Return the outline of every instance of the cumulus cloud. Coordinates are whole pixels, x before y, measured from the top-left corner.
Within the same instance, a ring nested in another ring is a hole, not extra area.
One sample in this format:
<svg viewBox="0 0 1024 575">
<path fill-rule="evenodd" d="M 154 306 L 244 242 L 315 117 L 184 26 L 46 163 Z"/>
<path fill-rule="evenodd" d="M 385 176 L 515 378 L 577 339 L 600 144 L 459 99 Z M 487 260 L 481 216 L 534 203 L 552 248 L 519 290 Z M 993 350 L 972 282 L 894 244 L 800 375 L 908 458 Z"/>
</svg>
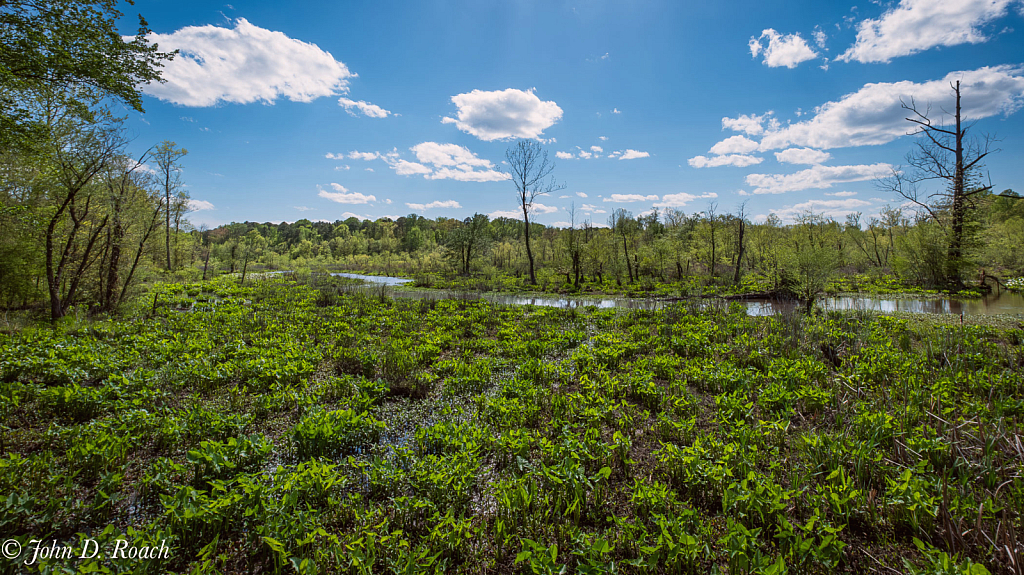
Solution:
<svg viewBox="0 0 1024 575">
<path fill-rule="evenodd" d="M 814 199 L 777 209 L 771 209 L 770 212 L 777 215 L 782 221 L 793 222 L 797 216 L 808 213 L 819 214 L 836 218 L 841 218 L 857 212 L 859 208 L 870 205 L 870 202 L 856 199 L 838 200 L 821 200 Z"/>
<path fill-rule="evenodd" d="M 150 33 L 147 38 L 150 42 L 159 44 L 163 51 L 180 50 L 178 56 L 163 64 L 161 75 L 165 82 L 146 84 L 144 92 L 162 100 L 185 106 L 198 107 L 212 106 L 222 102 L 233 103 L 261 102 L 271 104 L 280 97 L 304 103 L 322 97 L 347 92 L 349 79 L 356 76 L 342 63 L 316 45 L 291 38 L 283 33 L 260 28 L 239 17 L 234 22 L 234 29 L 210 25 L 185 27 L 169 34 Z"/>
<path fill-rule="evenodd" d="M 713 192 L 709 192 L 699 195 L 695 195 L 687 193 L 667 194 L 663 196 L 660 202 L 654 204 L 654 207 L 683 207 L 694 200 L 703 199 L 710 199 L 717 198 L 718 194 Z"/>
<path fill-rule="evenodd" d="M 587 198 L 588 196 L 586 193 L 582 192 L 575 192 L 575 194 L 579 197 L 583 198 Z"/>
<path fill-rule="evenodd" d="M 602 200 L 605 202 L 609 202 L 622 203 L 644 201 L 652 201 L 660 198 L 656 195 L 626 194 L 611 194 L 611 196 Z"/>
<path fill-rule="evenodd" d="M 348 155 L 348 159 L 355 159 L 367 161 L 375 160 L 382 157 L 379 152 L 367 152 L 351 151 Z M 342 159 L 342 155 L 338 154 L 328 154 L 327 158 L 336 159 Z"/>
<path fill-rule="evenodd" d="M 688 164 L 692 167 L 696 168 L 728 166 L 744 167 L 761 163 L 764 158 L 749 155 L 734 154 L 727 155 L 708 157 L 701 155 L 696 156 L 688 160 Z"/>
<path fill-rule="evenodd" d="M 580 208 L 583 213 L 587 215 L 596 214 L 604 214 L 608 211 L 598 208 L 597 206 L 590 204 L 583 204 Z"/>
<path fill-rule="evenodd" d="M 454 144 L 445 144 L 434 142 L 423 142 L 410 148 L 416 157 L 416 162 L 404 159 L 396 149 L 386 153 L 352 151 L 347 156 L 352 159 L 374 160 L 381 159 L 398 175 L 406 176 L 421 175 L 426 179 L 438 180 L 443 179 L 477 182 L 502 181 L 508 179 L 508 175 L 496 169 L 490 161 L 479 157 L 467 148 Z"/>
<path fill-rule="evenodd" d="M 491 168 L 493 163 L 485 159 L 481 158 L 466 148 L 455 144 L 442 144 L 434 142 L 423 142 L 410 148 L 420 162 L 432 164 L 436 166 L 462 166 Z"/>
<path fill-rule="evenodd" d="M 801 164 L 816 165 L 824 162 L 832 157 L 830 153 L 810 148 L 790 148 L 774 154 L 777 160 L 782 163 Z"/>
<path fill-rule="evenodd" d="M 432 169 L 422 164 L 401 159 L 396 159 L 390 162 L 390 165 L 397 175 L 409 176 L 410 175 L 422 175 L 426 176 L 432 174 Z"/>
<path fill-rule="evenodd" d="M 719 142 L 712 146 L 709 152 L 716 155 L 735 154 L 744 154 L 758 150 L 759 146 L 757 142 L 741 135 L 736 135 Z"/>
<path fill-rule="evenodd" d="M 754 186 L 753 194 L 778 194 L 793 191 L 830 188 L 833 184 L 876 179 L 890 174 L 893 167 L 885 162 L 868 165 L 827 166 L 816 166 L 790 174 L 748 174 L 745 179 L 747 185 Z"/>
<path fill-rule="evenodd" d="M 196 211 L 211 210 L 215 209 L 214 205 L 210 201 L 191 199 L 188 202 L 188 211 Z"/>
<path fill-rule="evenodd" d="M 423 174 L 426 179 L 451 179 L 461 181 L 472 181 L 476 182 L 497 181 L 508 179 L 508 175 L 495 169 L 492 163 L 488 160 L 481 158 L 466 148 L 455 144 L 442 144 L 434 142 L 423 142 L 411 148 L 420 164 L 431 164 L 434 168 L 434 172 Z"/>
<path fill-rule="evenodd" d="M 729 129 L 733 131 L 743 132 L 749 135 L 756 136 L 765 133 L 765 122 L 778 121 L 771 117 L 774 112 L 769 111 L 761 115 L 741 115 L 736 118 L 722 117 L 722 129 Z"/>
<path fill-rule="evenodd" d="M 293 206 L 293 208 L 301 212 L 310 211 L 316 210 L 314 209 L 316 208 L 311 208 L 306 206 Z"/>
<path fill-rule="evenodd" d="M 556 158 L 559 159 L 568 160 L 575 159 L 575 157 L 572 153 L 568 152 L 565 152 L 560 151 L 556 152 Z"/>
<path fill-rule="evenodd" d="M 825 49 L 826 43 L 828 38 L 826 33 L 820 28 L 816 27 L 812 34 L 814 38 L 816 45 L 821 49 Z"/>
<path fill-rule="evenodd" d="M 459 202 L 452 200 L 447 200 L 443 201 L 434 201 L 426 204 L 416 203 L 405 203 L 410 208 L 419 211 L 425 211 L 437 208 L 444 208 L 457 209 L 462 208 Z"/>
<path fill-rule="evenodd" d="M 798 33 L 783 35 L 772 29 L 764 29 L 760 37 L 751 37 L 748 44 L 753 58 L 763 53 L 763 63 L 770 67 L 780 67 L 784 66 L 791 69 L 796 67 L 799 63 L 816 58 L 818 55 Z M 767 45 L 762 41 L 767 40 Z"/>
<path fill-rule="evenodd" d="M 839 192 L 831 193 L 826 192 L 824 195 L 828 196 L 843 197 L 849 197 L 856 196 L 858 192 L 844 191 Z"/>
<path fill-rule="evenodd" d="M 890 83 L 869 83 L 856 92 L 817 107 L 812 118 L 766 133 L 761 141 L 760 147 L 762 151 L 797 146 L 825 149 L 841 147 L 884 144 L 907 134 L 914 127 L 905 120 L 908 112 L 902 108 L 901 99 L 909 103 L 912 97 L 922 110 L 930 104 L 934 113 L 945 106 L 948 110 L 952 100 L 950 84 L 959 80 L 964 94 L 962 116 L 964 120 L 974 120 L 1000 114 L 1010 114 L 1024 104 L 1024 71 L 1019 67 L 1002 65 L 969 71 L 951 72 L 942 79 L 920 83 L 905 81 Z M 933 120 L 939 120 L 938 112 L 933 114 Z"/>
<path fill-rule="evenodd" d="M 331 192 L 321 189 L 319 191 L 318 196 L 338 203 L 347 204 L 365 204 L 376 200 L 375 196 L 371 195 L 366 195 L 356 192 L 351 192 L 342 185 L 335 183 L 329 184 L 336 192 Z"/>
<path fill-rule="evenodd" d="M 857 37 L 855 43 L 836 59 L 843 61 L 874 62 L 888 62 L 896 57 L 909 55 L 935 47 L 984 42 L 989 39 L 982 27 L 1005 15 L 1008 8 L 1016 0 L 901 0 L 898 5 L 887 10 L 880 18 L 864 20 L 857 25 Z"/>
<path fill-rule="evenodd" d="M 645 151 L 639 151 L 631 149 L 628 149 L 622 152 L 616 152 L 619 160 L 627 160 L 650 157 L 650 154 Z"/>
<path fill-rule="evenodd" d="M 521 211 L 515 210 L 495 210 L 487 215 L 492 219 L 500 218 L 519 219 L 519 220 L 523 219 L 523 215 Z"/>
<path fill-rule="evenodd" d="M 543 101 L 534 94 L 534 89 L 524 91 L 510 88 L 502 91 L 488 91 L 474 90 L 468 93 L 459 94 L 451 98 L 458 110 L 455 118 L 445 117 L 442 122 L 455 124 L 457 128 L 484 141 L 504 140 L 518 138 L 539 139 L 545 130 L 561 119 L 563 111 L 554 101 Z"/>
<path fill-rule="evenodd" d="M 598 139 L 600 139 L 602 141 L 607 141 L 608 139 L 608 137 L 606 136 L 599 136 Z"/>
<path fill-rule="evenodd" d="M 348 113 L 353 116 L 357 115 L 353 109 L 357 110 L 366 116 L 374 118 L 386 118 L 391 112 L 379 106 L 363 101 L 354 101 L 346 97 L 342 97 L 338 99 L 339 105 L 343 106 Z"/>
<path fill-rule="evenodd" d="M 599 146 L 594 145 L 590 147 L 590 151 L 597 153 L 602 153 L 603 152 L 603 148 Z"/>
</svg>

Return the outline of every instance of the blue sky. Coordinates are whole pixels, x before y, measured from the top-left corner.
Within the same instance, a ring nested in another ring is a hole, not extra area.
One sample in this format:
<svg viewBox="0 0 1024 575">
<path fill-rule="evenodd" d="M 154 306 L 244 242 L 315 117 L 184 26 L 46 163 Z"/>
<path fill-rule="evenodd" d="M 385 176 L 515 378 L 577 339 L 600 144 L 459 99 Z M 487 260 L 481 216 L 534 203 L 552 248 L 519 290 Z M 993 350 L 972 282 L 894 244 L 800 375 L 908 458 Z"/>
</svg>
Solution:
<svg viewBox="0 0 1024 575">
<path fill-rule="evenodd" d="M 697 213 L 716 201 L 720 212 L 734 211 L 746 200 L 746 213 L 758 220 L 773 212 L 787 221 L 806 210 L 841 218 L 854 211 L 869 216 L 901 200 L 878 191 L 874 180 L 901 165 L 914 143 L 899 97 L 931 105 L 934 113 L 953 107 L 948 81 L 962 79 L 965 115 L 976 120 L 974 130 L 1001 138 L 987 164 L 994 189 L 1024 190 L 1024 4 L 1021 0 L 903 0 L 899 2 L 607 2 L 603 1 L 306 3 L 240 2 L 228 4 L 139 0 L 126 12 L 145 16 L 161 48 L 183 51 L 163 72 L 168 82 L 144 88 L 146 113 L 129 115 L 136 152 L 167 138 L 188 149 L 183 174 L 194 202 L 193 222 L 328 220 L 418 214 L 462 218 L 477 212 L 499 215 L 515 210 L 514 186 L 502 175 L 504 152 L 518 136 L 540 140 L 556 164 L 554 174 L 567 188 L 540 201 L 533 218 L 548 225 L 568 220 L 565 208 L 574 202 L 579 216 L 601 224 L 619 206 L 638 214 L 659 206 Z"/>
</svg>

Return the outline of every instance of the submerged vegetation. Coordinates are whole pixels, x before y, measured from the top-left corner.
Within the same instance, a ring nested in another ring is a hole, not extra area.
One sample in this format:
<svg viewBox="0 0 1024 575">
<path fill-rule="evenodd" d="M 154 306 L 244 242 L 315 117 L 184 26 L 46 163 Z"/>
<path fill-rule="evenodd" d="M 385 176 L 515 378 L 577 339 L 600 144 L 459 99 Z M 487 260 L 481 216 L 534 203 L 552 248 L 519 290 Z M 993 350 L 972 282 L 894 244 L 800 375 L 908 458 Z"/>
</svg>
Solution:
<svg viewBox="0 0 1024 575">
<path fill-rule="evenodd" d="M 262 279 L 244 288 L 232 280 L 160 285 L 113 321 L 82 321 L 71 315 L 51 326 L 0 335 L 0 434 L 6 454 L 0 462 L 0 527 L 27 548 L 31 538 L 74 545 L 91 536 L 103 547 L 116 539 L 171 549 L 169 559 L 40 560 L 43 572 L 223 573 L 246 572 L 355 573 L 830 573 L 834 572 L 1021 573 L 1024 554 L 1024 449 L 1020 440 L 1024 401 L 1024 328 L 1011 321 L 978 325 L 856 312 L 748 317 L 739 305 L 628 311 L 495 306 L 482 301 L 409 301 L 350 291 L 333 280 L 315 277 Z"/>
</svg>

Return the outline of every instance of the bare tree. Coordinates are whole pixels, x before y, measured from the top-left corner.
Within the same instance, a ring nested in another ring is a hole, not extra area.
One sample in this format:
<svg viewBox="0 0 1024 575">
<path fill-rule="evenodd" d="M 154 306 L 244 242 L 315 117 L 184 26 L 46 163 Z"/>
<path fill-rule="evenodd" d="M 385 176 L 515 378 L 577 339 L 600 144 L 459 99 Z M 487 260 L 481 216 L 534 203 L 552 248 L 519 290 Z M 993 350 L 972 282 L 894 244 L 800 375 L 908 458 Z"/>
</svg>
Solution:
<svg viewBox="0 0 1024 575">
<path fill-rule="evenodd" d="M 709 226 L 710 236 L 710 243 L 709 266 L 710 276 L 713 282 L 715 275 L 715 269 L 717 261 L 717 255 L 716 250 L 717 246 L 716 235 L 716 231 L 719 217 L 716 213 L 718 206 L 717 202 L 709 202 L 708 208 L 705 212 Z"/>
<path fill-rule="evenodd" d="M 629 255 L 627 239 L 631 240 L 636 233 L 637 223 L 633 217 L 631 212 L 622 208 L 613 211 L 608 220 L 609 226 L 614 232 L 619 234 L 622 240 L 623 249 L 630 283 L 634 282 L 634 274 Z"/>
<path fill-rule="evenodd" d="M 908 174 L 895 167 L 891 176 L 882 183 L 884 187 L 924 209 L 930 217 L 944 228 L 948 237 L 946 275 L 948 281 L 960 285 L 962 278 L 963 251 L 971 233 L 967 230 L 969 212 L 977 208 L 972 198 L 992 188 L 980 184 L 979 172 L 983 166 L 982 161 L 991 151 L 992 138 L 986 135 L 981 138 L 966 138 L 971 126 L 963 125 L 961 111 L 961 87 L 958 81 L 951 86 L 955 99 L 955 110 L 952 116 L 952 125 L 932 122 L 930 107 L 921 112 L 913 99 L 902 106 L 913 114 L 906 119 L 916 125 L 915 134 L 922 136 L 917 143 L 917 148 L 908 154 L 906 160 L 911 169 Z M 944 187 L 923 197 L 918 187 L 921 183 L 938 180 Z"/>
<path fill-rule="evenodd" d="M 739 284 L 741 275 L 742 260 L 744 256 L 745 244 L 744 238 L 746 225 L 745 214 L 746 201 L 740 205 L 736 218 L 738 227 L 737 234 L 737 253 L 736 262 L 733 280 L 734 285 Z"/>
<path fill-rule="evenodd" d="M 556 184 L 553 177 L 546 183 L 544 181 L 554 169 L 554 164 L 549 162 L 547 153 L 538 142 L 531 140 L 520 140 L 505 152 L 508 165 L 508 173 L 516 188 L 516 196 L 524 218 L 525 242 L 529 266 L 530 284 L 536 284 L 534 261 L 530 240 L 530 222 L 529 215 L 533 208 L 536 198 L 565 188 L 565 186 Z"/>
<path fill-rule="evenodd" d="M 165 211 L 165 233 L 166 267 L 169 272 L 172 268 L 172 252 L 170 243 L 172 214 L 175 213 L 175 205 L 181 202 L 172 202 L 172 195 L 176 198 L 182 187 L 181 176 L 181 166 L 177 161 L 188 153 L 187 149 L 177 147 L 174 141 L 165 140 L 157 146 L 153 156 L 157 163 L 159 176 L 162 184 L 165 197 L 164 207 Z"/>
<path fill-rule="evenodd" d="M 45 232 L 45 256 L 46 276 L 51 308 L 51 319 L 55 321 L 63 317 L 76 298 L 81 282 L 90 266 L 97 260 L 94 250 L 97 241 L 109 221 L 109 215 L 101 216 L 94 200 L 98 187 L 94 180 L 118 157 L 126 142 L 118 122 L 109 119 L 101 123 L 89 124 L 70 122 L 56 128 L 52 155 L 54 163 L 55 186 L 53 191 L 54 209 L 51 214 Z"/>
<path fill-rule="evenodd" d="M 574 278 L 573 287 L 578 290 L 580 286 L 582 247 L 581 237 L 576 225 L 577 214 L 574 202 L 571 202 L 568 211 L 570 225 L 567 231 L 568 241 L 568 247 Z"/>
</svg>

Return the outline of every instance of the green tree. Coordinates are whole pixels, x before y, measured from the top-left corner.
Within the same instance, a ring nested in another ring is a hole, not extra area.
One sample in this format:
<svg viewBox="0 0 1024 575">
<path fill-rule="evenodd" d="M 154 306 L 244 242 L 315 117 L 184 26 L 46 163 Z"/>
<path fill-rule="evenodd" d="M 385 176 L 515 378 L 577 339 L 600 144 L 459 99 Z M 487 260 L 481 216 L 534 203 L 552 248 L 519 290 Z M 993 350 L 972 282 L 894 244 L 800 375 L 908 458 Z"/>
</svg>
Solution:
<svg viewBox="0 0 1024 575">
<path fill-rule="evenodd" d="M 117 29 L 117 20 L 122 16 L 116 0 L 8 0 L 0 3 L 0 146 L 27 145 L 45 131 L 45 120 L 32 110 L 31 102 L 40 97 L 56 97 L 58 106 L 83 119 L 93 120 L 92 102 L 98 97 L 110 97 L 142 113 L 141 89 L 144 84 L 159 80 L 158 70 L 174 53 L 159 53 L 157 44 L 150 44 L 146 39 L 149 29 L 144 19 L 139 15 L 139 26 L 135 36 L 126 40 Z"/>
<path fill-rule="evenodd" d="M 187 206 L 188 196 L 184 193 L 183 184 L 181 180 L 181 166 L 179 160 L 189 153 L 186 149 L 177 147 L 174 141 L 165 140 L 155 148 L 153 156 L 157 164 L 157 172 L 164 195 L 166 268 L 169 272 L 173 269 L 171 243 L 171 215 Z"/>
</svg>

